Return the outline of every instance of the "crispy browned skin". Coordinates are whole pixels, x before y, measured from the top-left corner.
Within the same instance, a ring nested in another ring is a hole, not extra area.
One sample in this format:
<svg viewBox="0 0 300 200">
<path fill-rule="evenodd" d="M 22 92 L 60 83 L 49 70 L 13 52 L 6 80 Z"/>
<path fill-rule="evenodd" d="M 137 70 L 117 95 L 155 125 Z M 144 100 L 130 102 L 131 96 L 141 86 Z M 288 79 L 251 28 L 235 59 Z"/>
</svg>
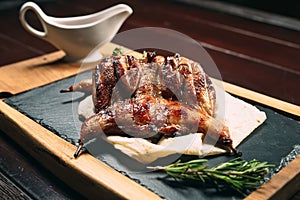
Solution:
<svg viewBox="0 0 300 200">
<path fill-rule="evenodd" d="M 138 60 L 132 56 L 111 56 L 106 58 L 96 66 L 93 76 L 93 98 L 96 110 L 97 112 L 110 104 L 112 91 L 118 81 L 124 93 L 132 93 L 138 89 L 138 87 L 148 84 L 149 82 L 157 88 L 158 88 L 161 93 L 160 95 L 167 99 L 178 98 L 185 103 L 193 106 L 197 109 L 205 110 L 210 116 L 214 116 L 215 104 L 215 91 L 209 78 L 198 63 L 177 55 L 168 57 L 158 56 L 149 52 L 147 58 L 142 60 Z M 185 91 L 183 95 L 181 91 Z"/>
<path fill-rule="evenodd" d="M 93 73 L 92 85 L 93 97 L 95 108 L 97 114 L 89 118 L 83 123 L 81 131 L 81 143 L 85 143 L 93 138 L 102 134 L 109 135 L 122 135 L 146 138 L 151 138 L 159 133 L 166 137 L 171 137 L 177 134 L 186 134 L 198 132 L 209 133 L 213 138 L 217 138 L 219 144 L 225 146 L 234 151 L 228 128 L 219 121 L 214 118 L 216 97 L 215 90 L 210 79 L 199 64 L 176 54 L 168 57 L 159 56 L 150 51 L 145 59 L 139 60 L 131 56 L 126 55 L 122 56 L 111 56 L 104 59 L 97 65 Z M 78 85 L 73 88 L 80 88 Z"/>
<path fill-rule="evenodd" d="M 197 132 L 206 133 L 210 128 L 210 136 L 217 139 L 220 142 L 231 143 L 228 128 L 212 117 L 204 113 L 198 111 L 188 106 L 177 101 L 168 100 L 143 94 L 137 97 L 122 101 L 119 101 L 102 110 L 95 115 L 89 118 L 83 123 L 81 131 L 81 139 L 83 143 L 87 142 L 100 134 L 111 135 L 122 135 L 132 137 L 148 138 L 154 136 L 158 133 L 162 134 L 166 137 L 171 137 L 177 134 L 184 135 Z"/>
</svg>

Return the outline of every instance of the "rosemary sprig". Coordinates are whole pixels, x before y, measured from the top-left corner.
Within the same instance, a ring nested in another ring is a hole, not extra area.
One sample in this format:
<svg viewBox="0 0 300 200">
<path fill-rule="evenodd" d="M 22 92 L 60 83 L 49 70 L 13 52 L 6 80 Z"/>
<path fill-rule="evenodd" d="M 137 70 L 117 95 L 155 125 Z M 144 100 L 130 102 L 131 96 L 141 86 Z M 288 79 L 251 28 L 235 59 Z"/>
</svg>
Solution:
<svg viewBox="0 0 300 200">
<path fill-rule="evenodd" d="M 144 50 L 142 55 L 142 59 L 148 58 L 147 57 L 147 51 Z"/>
<path fill-rule="evenodd" d="M 122 48 L 120 47 L 116 47 L 113 51 L 112 55 L 115 56 L 120 56 L 124 54 Z"/>
<path fill-rule="evenodd" d="M 259 187 L 263 183 L 263 179 L 265 175 L 269 172 L 269 168 L 274 167 L 274 165 L 266 162 L 260 162 L 254 159 L 250 161 L 247 161 L 240 158 L 236 158 L 229 161 L 215 166 L 209 169 L 206 163 L 209 160 L 203 159 L 192 160 L 187 162 L 183 162 L 179 161 L 174 163 L 167 166 L 163 166 L 153 167 L 152 169 L 165 171 L 168 175 L 177 179 L 187 179 L 198 180 L 204 183 L 212 183 L 218 186 L 228 186 L 241 193 L 245 191 L 253 190 Z"/>
</svg>

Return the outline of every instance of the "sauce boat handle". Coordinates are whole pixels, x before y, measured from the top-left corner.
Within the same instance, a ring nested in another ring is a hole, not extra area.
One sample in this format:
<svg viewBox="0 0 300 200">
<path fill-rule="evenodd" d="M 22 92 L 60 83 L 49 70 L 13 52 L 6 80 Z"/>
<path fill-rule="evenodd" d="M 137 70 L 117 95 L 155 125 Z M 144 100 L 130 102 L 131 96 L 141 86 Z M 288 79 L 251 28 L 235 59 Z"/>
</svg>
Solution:
<svg viewBox="0 0 300 200">
<path fill-rule="evenodd" d="M 43 18 L 43 17 L 47 17 L 46 16 L 43 12 L 38 5 L 32 2 L 28 2 L 24 4 L 23 5 L 20 10 L 19 14 L 19 18 L 22 25 L 25 29 L 26 30 L 32 34 L 41 38 L 45 38 L 47 35 L 47 30 L 45 22 Z M 44 32 L 38 30 L 32 27 L 27 21 L 25 15 L 26 17 L 26 13 L 28 10 L 32 10 L 37 16 L 39 20 L 43 27 L 44 31 Z"/>
</svg>

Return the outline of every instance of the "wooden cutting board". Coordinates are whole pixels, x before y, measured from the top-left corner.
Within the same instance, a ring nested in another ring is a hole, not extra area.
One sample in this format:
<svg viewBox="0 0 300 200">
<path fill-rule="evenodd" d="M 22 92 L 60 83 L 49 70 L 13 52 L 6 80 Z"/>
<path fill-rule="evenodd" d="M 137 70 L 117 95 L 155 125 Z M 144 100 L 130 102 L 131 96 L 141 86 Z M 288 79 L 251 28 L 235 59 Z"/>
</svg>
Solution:
<svg viewBox="0 0 300 200">
<path fill-rule="evenodd" d="M 49 170 L 65 182 L 85 196 L 92 197 L 106 195 L 112 198 L 139 199 L 141 198 L 160 199 L 158 195 L 152 192 L 116 171 L 92 156 L 88 154 L 84 154 L 77 159 L 73 158 L 75 147 L 33 121 L 13 108 L 0 101 L 0 115 L 1 123 L 0 128 Z M 63 52 L 59 51 L 47 55 L 31 59 L 10 65 L 5 66 L 0 68 L 0 91 L 6 91 L 14 94 L 18 94 L 43 85 L 77 74 L 79 69 L 83 70 L 92 68 L 94 64 L 84 66 L 84 68 L 78 63 L 65 63 L 58 60 L 64 56 Z M 300 158 L 298 157 L 258 190 L 247 197 L 249 199 L 263 199 L 278 198 L 280 199 L 288 197 L 294 193 L 299 189 Z M 300 107 L 230 84 L 226 82 L 224 85 L 226 90 L 231 93 L 244 98 L 256 101 L 260 103 L 294 115 L 300 116 Z M 111 43 L 102 47 L 99 51 L 104 55 L 109 55 L 117 45 Z"/>
</svg>

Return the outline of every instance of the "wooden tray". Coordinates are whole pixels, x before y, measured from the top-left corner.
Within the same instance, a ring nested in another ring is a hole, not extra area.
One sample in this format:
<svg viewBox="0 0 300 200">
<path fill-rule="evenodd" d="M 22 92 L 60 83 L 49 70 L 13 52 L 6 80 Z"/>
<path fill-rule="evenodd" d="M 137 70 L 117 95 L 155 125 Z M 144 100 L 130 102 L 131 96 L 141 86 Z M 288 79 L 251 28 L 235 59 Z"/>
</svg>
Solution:
<svg viewBox="0 0 300 200">
<path fill-rule="evenodd" d="M 43 164 L 46 168 L 76 190 L 88 197 L 92 197 L 104 195 L 113 198 L 138 199 L 142 198 L 157 199 L 161 198 L 154 193 L 111 168 L 88 154 L 84 154 L 77 159 L 73 158 L 75 147 L 25 116 L 3 102 L 0 102 L 0 117 L 1 121 L 0 128 L 2 130 L 33 156 L 37 160 Z M 77 73 L 80 66 L 79 64 L 57 63 L 55 61 L 63 56 L 63 52 L 56 52 L 51 54 L 21 62 L 0 68 L 0 80 L 6 84 L 1 84 L 0 91 L 9 91 L 14 94 L 16 94 L 68 77 Z M 300 158 L 298 157 L 276 175 L 267 183 L 247 197 L 247 199 L 269 199 L 273 198 L 286 199 L 296 192 L 299 187 Z M 254 100 L 260 103 L 294 115 L 300 116 L 300 110 L 299 106 L 294 105 L 250 91 L 225 82 L 225 89 L 231 93 L 244 98 Z M 110 54 L 117 45 L 109 44 L 99 50 L 105 55 Z M 15 77 L 20 77 L 18 84 L 15 80 Z"/>
</svg>

